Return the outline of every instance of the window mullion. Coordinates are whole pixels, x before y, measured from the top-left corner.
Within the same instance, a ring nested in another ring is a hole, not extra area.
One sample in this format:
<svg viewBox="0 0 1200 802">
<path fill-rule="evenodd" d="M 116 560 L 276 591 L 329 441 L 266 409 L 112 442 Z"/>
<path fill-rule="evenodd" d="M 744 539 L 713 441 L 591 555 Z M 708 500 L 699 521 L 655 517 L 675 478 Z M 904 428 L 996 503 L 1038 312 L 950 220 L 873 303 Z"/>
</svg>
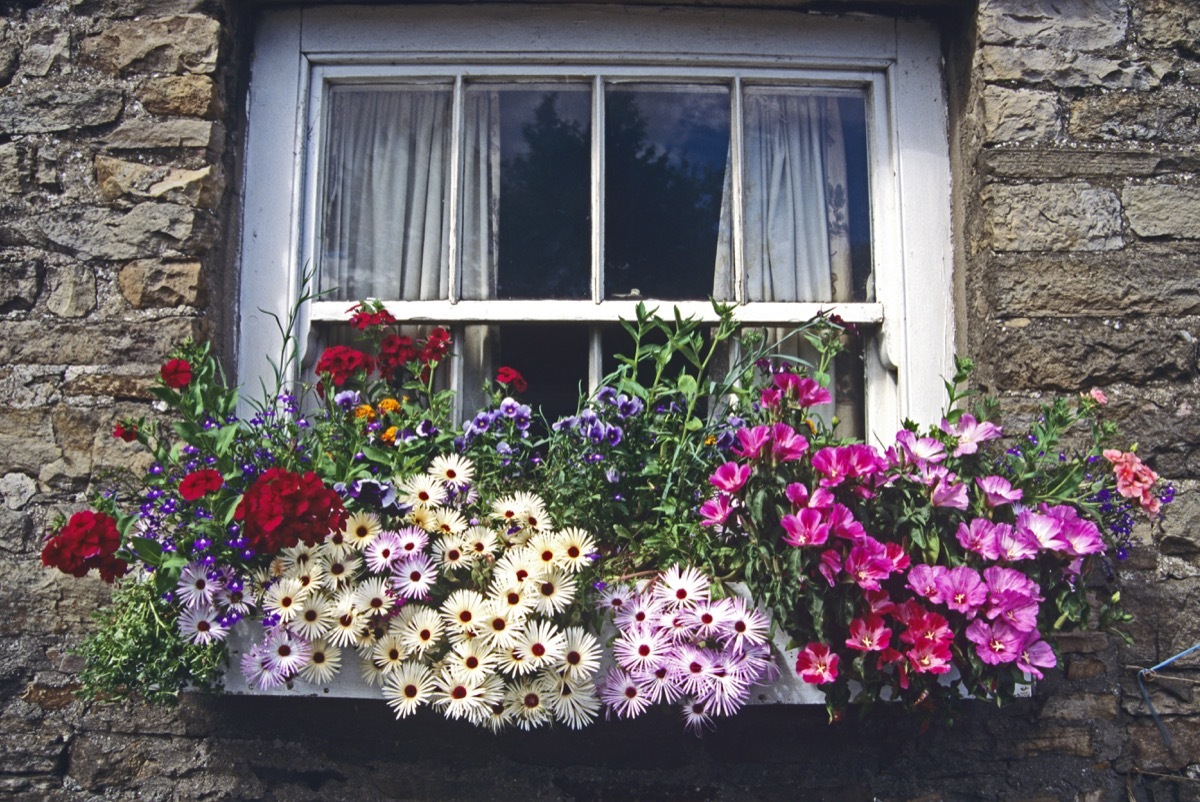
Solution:
<svg viewBox="0 0 1200 802">
<path fill-rule="evenodd" d="M 460 193 L 461 189 L 464 151 L 463 143 L 464 133 L 464 84 L 462 75 L 456 75 L 452 100 L 451 165 L 449 200 L 448 282 L 448 297 L 451 303 L 456 303 L 459 297 L 459 266 L 458 264 L 460 227 Z"/>
<path fill-rule="evenodd" d="M 591 158 L 591 248 L 592 298 L 595 303 L 600 303 L 604 297 L 603 224 L 604 199 L 603 192 L 604 170 L 604 127 L 603 78 L 598 75 L 593 79 Z"/>
<path fill-rule="evenodd" d="M 743 163 L 743 123 L 742 84 L 740 76 L 734 76 L 732 90 L 731 134 L 732 206 L 733 268 L 733 290 L 734 300 L 740 304 L 746 301 L 744 252 Z"/>
</svg>

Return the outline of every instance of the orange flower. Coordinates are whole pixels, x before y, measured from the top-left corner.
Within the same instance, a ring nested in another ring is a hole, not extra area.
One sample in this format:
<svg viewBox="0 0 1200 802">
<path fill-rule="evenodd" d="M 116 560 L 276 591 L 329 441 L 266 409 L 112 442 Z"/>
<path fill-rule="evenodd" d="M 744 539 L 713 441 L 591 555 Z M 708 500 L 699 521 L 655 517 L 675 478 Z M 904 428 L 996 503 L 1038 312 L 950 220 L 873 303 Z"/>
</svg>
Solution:
<svg viewBox="0 0 1200 802">
<path fill-rule="evenodd" d="M 401 405 L 399 401 L 394 398 L 389 397 L 381 400 L 378 406 L 379 412 L 382 414 L 387 414 L 395 412 L 400 409 Z"/>
<path fill-rule="evenodd" d="M 382 433 L 381 438 L 382 441 L 389 444 L 393 444 L 398 432 L 398 427 L 394 426 L 391 426 Z"/>
<path fill-rule="evenodd" d="M 376 416 L 375 410 L 368 404 L 361 404 L 354 409 L 354 417 L 361 419 L 365 419 L 369 421 L 374 420 Z"/>
</svg>

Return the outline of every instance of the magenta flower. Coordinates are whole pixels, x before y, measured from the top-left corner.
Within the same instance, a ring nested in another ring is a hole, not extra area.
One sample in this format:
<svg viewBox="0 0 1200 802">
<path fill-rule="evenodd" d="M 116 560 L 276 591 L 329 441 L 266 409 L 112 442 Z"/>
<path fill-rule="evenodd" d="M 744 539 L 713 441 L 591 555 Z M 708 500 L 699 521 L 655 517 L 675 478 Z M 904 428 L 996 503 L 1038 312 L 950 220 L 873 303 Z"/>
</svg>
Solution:
<svg viewBox="0 0 1200 802">
<path fill-rule="evenodd" d="M 902 641 L 914 645 L 924 642 L 948 645 L 954 641 L 954 632 L 950 630 L 948 620 L 938 613 L 926 610 L 915 604 L 905 609 L 905 616 L 902 620 L 907 625 L 907 629 L 899 636 Z"/>
<path fill-rule="evenodd" d="M 810 508 L 804 508 L 795 515 L 788 514 L 783 516 L 780 522 L 786 533 L 783 539 L 785 543 L 794 547 L 815 546 L 822 545 L 827 542 L 830 532 L 830 526 L 825 520 L 821 512 Z"/>
<path fill-rule="evenodd" d="M 837 578 L 842 569 L 843 562 L 841 553 L 833 548 L 822 552 L 820 559 L 819 570 L 832 588 L 837 582 Z"/>
<path fill-rule="evenodd" d="M 728 495 L 720 494 L 716 497 L 708 500 L 701 505 L 699 512 L 702 517 L 701 526 L 721 526 L 725 524 L 733 508 L 733 501 Z"/>
<path fill-rule="evenodd" d="M 1023 492 L 1020 488 L 1014 489 L 1008 480 L 995 474 L 984 477 L 979 477 L 975 481 L 984 494 L 987 505 L 992 508 L 1021 500 Z"/>
<path fill-rule="evenodd" d="M 847 647 L 861 652 L 880 651 L 889 647 L 892 631 L 885 626 L 883 617 L 871 614 L 864 617 L 856 618 L 851 622 L 849 630 L 850 637 L 845 642 Z"/>
<path fill-rule="evenodd" d="M 724 462 L 710 477 L 710 483 L 720 490 L 726 493 L 736 493 L 746 484 L 752 472 L 751 465 L 740 465 L 734 462 Z"/>
<path fill-rule="evenodd" d="M 902 544 L 894 542 L 890 542 L 886 544 L 885 550 L 887 557 L 892 563 L 892 571 L 897 572 L 907 570 L 911 563 L 911 559 L 907 552 L 905 552 Z"/>
<path fill-rule="evenodd" d="M 918 438 L 915 433 L 905 429 L 897 433 L 896 442 L 901 448 L 907 461 L 919 466 L 929 463 L 938 463 L 945 459 L 945 449 L 942 443 L 935 439 L 926 437 Z"/>
<path fill-rule="evenodd" d="M 983 662 L 990 665 L 997 665 L 1015 661 L 1023 644 L 1023 634 L 1013 628 L 1003 621 L 999 621 L 989 624 L 980 619 L 976 619 L 967 627 L 966 638 L 976 645 L 977 653 Z"/>
<path fill-rule="evenodd" d="M 869 536 L 864 536 L 851 550 L 846 559 L 844 569 L 860 587 L 866 590 L 880 590 L 880 582 L 892 574 L 893 564 L 887 555 L 886 547 Z"/>
<path fill-rule="evenodd" d="M 761 455 L 763 450 L 770 440 L 771 431 L 769 426 L 761 425 L 750 429 L 739 429 L 736 434 L 739 445 L 732 449 L 736 455 L 747 459 L 758 459 Z"/>
<path fill-rule="evenodd" d="M 834 681 L 838 675 L 839 656 L 831 651 L 827 645 L 817 642 L 812 642 L 807 645 L 804 650 L 799 653 L 795 669 L 803 681 L 812 684 L 825 684 Z"/>
<path fill-rule="evenodd" d="M 783 394 L 778 388 L 762 388 L 760 395 L 761 404 L 764 408 L 773 410 L 778 409 L 782 400 Z"/>
<path fill-rule="evenodd" d="M 948 569 L 942 566 L 933 566 L 925 564 L 917 564 L 910 569 L 907 576 L 907 586 L 918 595 L 923 597 L 934 603 L 939 604 L 945 602 L 938 579 L 944 576 Z"/>
<path fill-rule="evenodd" d="M 975 518 L 968 524 L 960 523 L 956 535 L 957 539 L 964 548 L 977 554 L 988 560 L 995 560 L 999 558 L 994 530 L 994 526 L 991 521 L 983 518 Z"/>
<path fill-rule="evenodd" d="M 826 404 L 832 402 L 832 397 L 829 391 L 812 378 L 789 373 L 781 373 L 773 375 L 773 382 L 778 389 L 784 393 L 801 408 L 808 408 L 822 404 Z"/>
<path fill-rule="evenodd" d="M 963 414 L 956 427 L 951 427 L 947 420 L 943 419 L 941 427 L 943 431 L 958 438 L 958 443 L 952 455 L 956 457 L 976 453 L 980 443 L 1001 437 L 1003 432 L 999 427 L 989 422 L 979 422 L 971 414 Z"/>
<path fill-rule="evenodd" d="M 992 531 L 998 559 L 1008 562 L 1014 562 L 1035 557 L 1038 552 L 1038 543 L 1028 532 L 1017 529 L 1008 524 L 995 524 Z"/>
<path fill-rule="evenodd" d="M 842 504 L 836 504 L 829 510 L 827 520 L 830 526 L 832 534 L 838 537 L 852 541 L 857 541 L 866 536 L 865 530 L 861 523 L 854 518 L 852 512 Z"/>
<path fill-rule="evenodd" d="M 785 490 L 785 496 L 792 505 L 795 510 L 808 505 L 809 497 L 809 490 L 802 484 L 793 482 L 788 484 Z"/>
<path fill-rule="evenodd" d="M 988 600 L 988 591 L 977 571 L 967 566 L 960 566 L 948 570 L 936 580 L 943 602 L 951 609 L 964 614 L 969 618 L 973 618 L 978 610 Z"/>
<path fill-rule="evenodd" d="M 1043 505 L 1043 513 L 1059 521 L 1062 525 L 1060 536 L 1066 545 L 1065 551 L 1068 555 L 1080 557 L 1095 553 L 1102 553 L 1106 548 L 1098 527 L 1092 521 L 1078 517 L 1076 510 L 1067 504 L 1049 508 Z"/>
<path fill-rule="evenodd" d="M 1055 517 L 1034 513 L 1028 510 L 1023 510 L 1017 515 L 1016 529 L 1028 542 L 1037 544 L 1037 548 L 1042 551 L 1066 551 L 1068 547 L 1067 541 L 1061 536 L 1062 530 L 1062 522 Z"/>
<path fill-rule="evenodd" d="M 776 461 L 781 462 L 794 461 L 802 458 L 808 447 L 808 441 L 802 436 L 796 433 L 792 427 L 784 423 L 776 423 L 772 428 L 772 454 Z"/>
<path fill-rule="evenodd" d="M 936 507 L 947 507 L 963 510 L 967 509 L 968 501 L 966 485 L 962 483 L 951 484 L 949 476 L 942 478 L 933 488 L 931 495 L 931 504 Z"/>
<path fill-rule="evenodd" d="M 1037 668 L 1054 668 L 1057 664 L 1057 659 L 1051 646 L 1042 639 L 1039 633 L 1035 630 L 1027 633 L 1018 651 L 1016 662 L 1018 668 L 1038 679 L 1043 679 L 1043 674 Z"/>
<path fill-rule="evenodd" d="M 913 668 L 914 672 L 938 675 L 948 673 L 952 667 L 952 654 L 949 644 L 933 641 L 921 641 L 908 650 L 905 654 Z M 907 687 L 906 680 L 902 678 L 901 687 Z"/>
</svg>

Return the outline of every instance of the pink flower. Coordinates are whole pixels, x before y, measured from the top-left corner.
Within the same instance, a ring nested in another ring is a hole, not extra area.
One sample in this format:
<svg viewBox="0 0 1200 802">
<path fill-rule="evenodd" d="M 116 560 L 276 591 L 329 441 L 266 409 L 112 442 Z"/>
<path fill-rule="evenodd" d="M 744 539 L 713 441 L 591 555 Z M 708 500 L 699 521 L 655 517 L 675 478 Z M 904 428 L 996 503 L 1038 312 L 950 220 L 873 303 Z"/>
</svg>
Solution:
<svg viewBox="0 0 1200 802">
<path fill-rule="evenodd" d="M 960 566 L 949 570 L 936 579 L 943 602 L 951 609 L 964 614 L 969 618 L 974 617 L 978 609 L 987 601 L 988 595 L 987 588 L 976 570 L 966 566 Z"/>
<path fill-rule="evenodd" d="M 1028 532 L 1017 529 L 1007 524 L 996 524 L 993 528 L 993 533 L 996 551 L 999 559 L 1008 562 L 1014 562 L 1035 557 L 1038 552 L 1038 543 Z"/>
<path fill-rule="evenodd" d="M 736 434 L 739 445 L 733 449 L 736 455 L 747 459 L 758 459 L 761 455 L 764 448 L 770 440 L 770 426 L 761 425 L 750 429 L 739 429 Z"/>
<path fill-rule="evenodd" d="M 865 528 L 854 518 L 852 512 L 842 504 L 836 504 L 829 510 L 828 519 L 832 534 L 847 540 L 856 541 L 866 536 Z"/>
<path fill-rule="evenodd" d="M 1103 406 L 1108 403 L 1108 399 L 1104 393 L 1098 388 L 1092 388 L 1089 392 L 1090 397 L 1099 405 Z"/>
<path fill-rule="evenodd" d="M 880 590 L 880 580 L 888 579 L 893 570 L 893 562 L 887 557 L 886 547 L 869 536 L 864 536 L 851 550 L 845 561 L 844 570 L 863 590 Z"/>
<path fill-rule="evenodd" d="M 905 552 L 902 544 L 894 542 L 890 542 L 886 544 L 886 554 L 893 566 L 893 572 L 903 571 L 909 567 L 911 563 L 911 557 Z"/>
<path fill-rule="evenodd" d="M 948 673 L 952 667 L 952 654 L 949 644 L 930 641 L 920 641 L 905 653 L 915 672 L 937 675 Z M 906 684 L 902 682 L 902 688 Z"/>
<path fill-rule="evenodd" d="M 1000 556 L 997 549 L 993 523 L 984 518 L 975 518 L 968 524 L 960 523 L 956 533 L 957 540 L 964 548 L 977 554 L 988 560 L 996 560 Z"/>
<path fill-rule="evenodd" d="M 845 641 L 847 647 L 861 652 L 881 651 L 889 647 L 892 631 L 884 625 L 884 620 L 880 615 L 871 614 L 865 617 L 856 618 L 851 623 L 849 629 L 850 638 Z"/>
<path fill-rule="evenodd" d="M 1105 545 L 1099 528 L 1090 520 L 1079 518 L 1075 509 L 1068 505 L 1060 505 L 1052 508 L 1043 507 L 1043 512 L 1059 521 L 1062 525 L 1061 538 L 1066 544 L 1065 550 L 1068 555 L 1080 557 L 1095 553 L 1105 552 Z"/>
<path fill-rule="evenodd" d="M 979 422 L 971 414 L 963 414 L 959 420 L 957 426 L 951 427 L 947 420 L 943 419 L 941 426 L 942 430 L 958 439 L 957 446 L 952 455 L 956 457 L 977 453 L 979 443 L 1002 437 L 1002 429 L 989 422 Z"/>
<path fill-rule="evenodd" d="M 987 505 L 992 508 L 1021 500 L 1024 492 L 1020 489 L 1014 489 L 1008 480 L 999 476 L 991 475 L 975 479 L 977 484 L 984 494 Z"/>
<path fill-rule="evenodd" d="M 931 494 L 931 504 L 936 507 L 945 507 L 966 510 L 968 505 L 966 485 L 962 483 L 951 484 L 949 476 L 942 478 L 934 487 Z"/>
<path fill-rule="evenodd" d="M 710 478 L 710 483 L 720 490 L 726 493 L 735 493 L 741 489 L 748 480 L 752 472 L 751 465 L 740 465 L 734 462 L 726 462 L 717 468 Z"/>
<path fill-rule="evenodd" d="M 945 459 L 945 449 L 942 443 L 930 437 L 918 438 L 916 434 L 906 429 L 897 433 L 896 442 L 900 445 L 907 461 L 919 466 L 929 463 L 938 463 Z"/>
<path fill-rule="evenodd" d="M 990 625 L 977 618 L 967 627 L 966 638 L 976 645 L 977 653 L 983 662 L 990 665 L 998 665 L 1015 661 L 1023 644 L 1023 635 L 1003 621 L 997 621 Z"/>
<path fill-rule="evenodd" d="M 720 526 L 725 524 L 733 508 L 732 498 L 724 494 L 720 494 L 714 498 L 708 500 L 701 505 L 699 512 L 703 519 L 700 524 L 703 526 Z"/>
<path fill-rule="evenodd" d="M 827 645 L 817 642 L 813 642 L 808 644 L 804 650 L 799 653 L 795 669 L 803 681 L 812 684 L 825 684 L 834 681 L 838 675 L 839 656 L 831 651 Z"/>
<path fill-rule="evenodd" d="M 827 542 L 830 532 L 830 525 L 824 521 L 824 517 L 820 511 L 809 508 L 805 508 L 796 515 L 784 515 L 780 522 L 787 534 L 782 541 L 794 547 L 813 546 L 822 545 Z"/>
<path fill-rule="evenodd" d="M 831 587 L 837 583 L 837 576 L 841 572 L 843 563 L 842 556 L 840 552 L 834 549 L 830 549 L 822 552 L 820 559 L 819 570 Z"/>
<path fill-rule="evenodd" d="M 772 454 L 776 461 L 781 462 L 793 461 L 801 459 L 808 447 L 808 441 L 802 436 L 797 434 L 787 423 L 777 423 L 772 428 Z"/>
<path fill-rule="evenodd" d="M 808 505 L 809 497 L 809 491 L 803 484 L 797 483 L 789 483 L 785 489 L 785 496 L 792 505 L 795 510 Z"/>
<path fill-rule="evenodd" d="M 1018 668 L 1038 679 L 1043 679 L 1043 674 L 1037 668 L 1054 668 L 1057 664 L 1057 659 L 1051 646 L 1041 639 L 1040 633 L 1035 630 L 1026 634 L 1018 651 L 1016 662 Z"/>
<path fill-rule="evenodd" d="M 943 603 L 944 599 L 939 586 L 938 579 L 946 573 L 947 569 L 942 566 L 933 566 L 925 564 L 917 564 L 910 569 L 907 576 L 907 586 L 917 594 L 935 603 Z"/>
<path fill-rule="evenodd" d="M 908 628 L 899 636 L 902 641 L 914 645 L 924 642 L 944 644 L 948 646 L 954 639 L 954 633 L 950 630 L 947 619 L 938 613 L 926 610 L 918 606 L 914 609 L 908 608 L 905 622 Z"/>
<path fill-rule="evenodd" d="M 893 613 L 896 609 L 896 605 L 891 599 L 887 592 L 882 590 L 875 591 L 864 591 L 863 596 L 868 606 L 869 612 L 884 615 L 888 615 Z"/>
<path fill-rule="evenodd" d="M 790 373 L 780 373 L 773 376 L 773 382 L 776 387 L 801 408 L 808 408 L 822 404 L 826 404 L 832 402 L 832 397 L 828 390 L 824 388 L 814 379 Z"/>
<path fill-rule="evenodd" d="M 1132 452 L 1124 453 L 1110 449 L 1104 451 L 1102 455 L 1112 463 L 1117 483 L 1117 490 L 1123 497 L 1134 499 L 1152 516 L 1157 515 L 1160 509 L 1160 501 L 1153 495 L 1153 487 L 1159 478 L 1158 474 L 1147 466 Z"/>
<path fill-rule="evenodd" d="M 813 468 L 826 477 L 819 480 L 822 487 L 836 487 L 847 479 L 867 477 L 886 469 L 887 463 L 872 447 L 861 444 L 855 445 L 823 448 L 813 456 Z"/>
<path fill-rule="evenodd" d="M 779 389 L 773 388 L 763 388 L 760 394 L 761 404 L 764 408 L 774 410 L 779 408 L 782 398 L 782 393 Z"/>
<path fill-rule="evenodd" d="M 1066 540 L 1061 537 L 1062 527 L 1061 521 L 1051 516 L 1037 514 L 1027 510 L 1022 510 L 1017 517 L 1016 527 L 1019 533 L 1031 543 L 1036 543 L 1040 551 L 1065 551 L 1068 547 Z"/>
</svg>

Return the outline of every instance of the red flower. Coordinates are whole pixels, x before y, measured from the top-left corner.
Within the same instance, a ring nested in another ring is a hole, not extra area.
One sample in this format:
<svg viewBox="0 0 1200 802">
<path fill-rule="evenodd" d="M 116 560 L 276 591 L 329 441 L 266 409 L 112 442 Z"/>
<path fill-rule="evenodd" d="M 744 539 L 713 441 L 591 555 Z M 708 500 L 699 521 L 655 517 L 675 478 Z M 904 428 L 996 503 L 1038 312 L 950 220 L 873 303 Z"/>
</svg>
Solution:
<svg viewBox="0 0 1200 802">
<path fill-rule="evenodd" d="M 418 355 L 421 362 L 427 364 L 431 362 L 440 361 L 448 355 L 452 337 L 446 329 L 438 327 L 433 330 L 425 341 Z"/>
<path fill-rule="evenodd" d="M 124 574 L 127 568 L 125 561 L 115 558 L 115 553 L 120 544 L 120 535 L 114 519 L 103 513 L 86 510 L 74 514 L 61 531 L 47 540 L 41 555 L 43 565 L 57 568 L 65 573 L 80 577 L 85 576 L 91 568 L 97 568 L 105 582 L 110 582 Z"/>
<path fill-rule="evenodd" d="M 192 382 L 192 367 L 188 361 L 181 359 L 172 359 L 162 366 L 160 372 L 163 382 L 169 387 L 175 389 L 183 389 Z"/>
<path fill-rule="evenodd" d="M 341 386 L 359 371 L 369 372 L 371 368 L 371 360 L 367 355 L 351 347 L 338 345 L 326 348 L 318 361 L 315 369 L 318 374 L 328 375 L 334 386 Z"/>
<path fill-rule="evenodd" d="M 374 326 L 390 325 L 398 322 L 385 308 L 374 312 L 363 309 L 361 304 L 351 308 L 355 310 L 350 320 L 350 325 L 356 329 L 361 331 Z"/>
<path fill-rule="evenodd" d="M 395 371 L 402 369 L 411 361 L 417 357 L 417 350 L 414 346 L 411 337 L 393 334 L 386 337 L 381 341 L 377 368 L 381 377 L 385 379 L 391 379 Z"/>
<path fill-rule="evenodd" d="M 507 366 L 503 366 L 498 369 L 496 379 L 498 383 L 511 385 L 513 390 L 518 393 L 524 393 L 527 389 L 527 383 L 520 372 L 513 368 Z"/>
<path fill-rule="evenodd" d="M 224 479 L 220 472 L 212 469 L 203 469 L 188 474 L 179 484 L 179 494 L 187 501 L 194 501 L 221 488 L 224 483 Z"/>
<path fill-rule="evenodd" d="M 311 471 L 302 476 L 280 468 L 271 468 L 260 476 L 245 493 L 234 514 L 235 519 L 244 521 L 244 534 L 251 548 L 260 554 L 275 554 L 302 541 L 307 545 L 316 545 L 331 531 L 340 530 L 348 516 L 339 496 Z"/>
<path fill-rule="evenodd" d="M 114 427 L 113 436 L 127 442 L 134 442 L 137 438 L 137 428 L 136 424 L 130 424 L 129 428 L 125 428 L 122 423 L 118 422 Z"/>
</svg>

